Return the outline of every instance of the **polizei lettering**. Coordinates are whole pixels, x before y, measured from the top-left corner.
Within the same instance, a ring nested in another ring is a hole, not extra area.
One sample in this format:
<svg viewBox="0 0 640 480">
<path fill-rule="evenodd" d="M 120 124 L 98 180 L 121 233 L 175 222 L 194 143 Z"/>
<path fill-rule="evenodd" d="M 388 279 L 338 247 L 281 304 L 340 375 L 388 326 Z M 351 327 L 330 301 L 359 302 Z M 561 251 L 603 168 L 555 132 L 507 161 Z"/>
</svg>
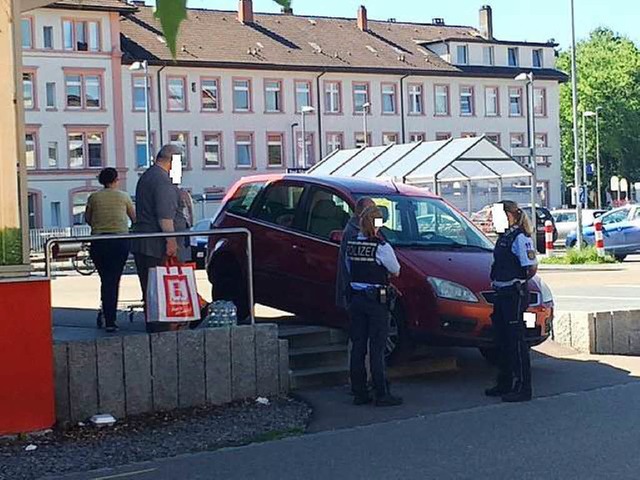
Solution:
<svg viewBox="0 0 640 480">
<path fill-rule="evenodd" d="M 378 244 L 373 242 L 355 241 L 351 241 L 347 243 L 347 256 L 351 261 L 358 262 L 375 262 L 377 248 Z"/>
</svg>

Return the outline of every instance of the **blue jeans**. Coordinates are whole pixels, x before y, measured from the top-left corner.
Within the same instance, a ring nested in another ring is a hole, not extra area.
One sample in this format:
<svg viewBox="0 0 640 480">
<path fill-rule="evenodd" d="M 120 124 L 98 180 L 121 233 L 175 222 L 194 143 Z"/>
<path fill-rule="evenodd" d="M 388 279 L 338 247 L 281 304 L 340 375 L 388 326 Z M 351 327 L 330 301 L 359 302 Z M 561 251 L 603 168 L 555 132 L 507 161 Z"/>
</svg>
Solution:
<svg viewBox="0 0 640 480">
<path fill-rule="evenodd" d="M 106 327 L 115 326 L 116 319 L 120 280 L 129 254 L 129 240 L 104 240 L 92 242 L 90 250 L 90 255 L 96 267 L 101 280 L 101 295 L 102 309 L 105 320 Z"/>
</svg>

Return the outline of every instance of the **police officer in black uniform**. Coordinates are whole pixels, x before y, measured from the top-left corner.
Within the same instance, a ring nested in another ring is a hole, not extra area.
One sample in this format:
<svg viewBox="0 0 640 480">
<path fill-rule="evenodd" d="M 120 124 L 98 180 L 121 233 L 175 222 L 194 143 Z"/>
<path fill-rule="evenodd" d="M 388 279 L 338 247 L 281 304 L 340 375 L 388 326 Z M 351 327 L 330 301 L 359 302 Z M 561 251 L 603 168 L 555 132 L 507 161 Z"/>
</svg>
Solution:
<svg viewBox="0 0 640 480">
<path fill-rule="evenodd" d="M 506 402 L 518 402 L 531 400 L 532 395 L 529 347 L 525 340 L 525 326 L 523 316 L 528 307 L 529 299 L 527 283 L 537 272 L 536 254 L 531 236 L 533 232 L 528 217 L 515 202 L 504 201 L 494 206 L 493 221 L 497 231 L 501 232 L 494 250 L 494 261 L 491 271 L 492 284 L 496 292 L 492 322 L 495 338 L 499 352 L 499 371 L 497 385 L 485 391 L 487 396 L 500 397 Z"/>
<path fill-rule="evenodd" d="M 382 211 L 374 205 L 365 209 L 360 216 L 360 232 L 355 239 L 347 241 L 347 262 L 350 278 L 350 294 L 348 298 L 348 310 L 351 321 L 350 336 L 352 343 L 350 373 L 355 406 L 371 403 L 372 399 L 367 388 L 367 373 L 365 365 L 367 350 L 369 350 L 371 375 L 373 381 L 376 406 L 393 406 L 402 404 L 402 399 L 390 394 L 385 372 L 385 361 L 384 354 L 388 333 L 390 309 L 394 293 L 390 285 L 389 276 L 399 276 L 400 266 L 391 246 L 378 236 L 378 229 L 382 226 L 383 218 Z"/>
</svg>

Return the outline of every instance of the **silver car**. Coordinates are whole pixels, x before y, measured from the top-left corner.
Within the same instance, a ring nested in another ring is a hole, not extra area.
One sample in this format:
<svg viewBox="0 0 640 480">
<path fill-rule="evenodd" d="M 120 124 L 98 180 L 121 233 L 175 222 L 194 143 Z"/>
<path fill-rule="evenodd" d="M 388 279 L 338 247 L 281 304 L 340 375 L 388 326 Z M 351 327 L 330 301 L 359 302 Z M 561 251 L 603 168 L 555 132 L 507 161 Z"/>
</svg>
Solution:
<svg viewBox="0 0 640 480">
<path fill-rule="evenodd" d="M 568 235 L 577 229 L 576 211 L 572 209 L 561 209 L 551 211 L 551 214 L 554 218 L 558 234 L 558 242 L 564 243 Z M 602 215 L 607 210 L 582 209 L 583 221 L 583 227 L 593 225 L 595 219 Z"/>
</svg>

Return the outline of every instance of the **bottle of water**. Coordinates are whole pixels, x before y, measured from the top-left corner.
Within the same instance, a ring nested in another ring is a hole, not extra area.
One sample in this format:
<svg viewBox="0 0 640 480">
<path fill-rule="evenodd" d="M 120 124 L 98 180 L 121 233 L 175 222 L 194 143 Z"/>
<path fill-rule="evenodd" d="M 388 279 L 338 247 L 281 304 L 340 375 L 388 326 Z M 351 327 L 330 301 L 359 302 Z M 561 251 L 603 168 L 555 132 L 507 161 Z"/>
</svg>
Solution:
<svg viewBox="0 0 640 480">
<path fill-rule="evenodd" d="M 229 302 L 225 301 L 222 304 L 220 320 L 220 325 L 225 327 L 229 326 L 230 322 L 230 313 Z"/>
<path fill-rule="evenodd" d="M 215 327 L 217 326 L 218 318 L 218 309 L 217 302 L 213 302 L 209 307 L 208 312 L 208 314 L 206 318 L 206 327 L 209 328 Z"/>
<path fill-rule="evenodd" d="M 237 309 L 234 303 L 230 301 L 229 303 L 229 307 L 230 315 L 229 314 L 230 325 L 237 325 Z"/>
</svg>

